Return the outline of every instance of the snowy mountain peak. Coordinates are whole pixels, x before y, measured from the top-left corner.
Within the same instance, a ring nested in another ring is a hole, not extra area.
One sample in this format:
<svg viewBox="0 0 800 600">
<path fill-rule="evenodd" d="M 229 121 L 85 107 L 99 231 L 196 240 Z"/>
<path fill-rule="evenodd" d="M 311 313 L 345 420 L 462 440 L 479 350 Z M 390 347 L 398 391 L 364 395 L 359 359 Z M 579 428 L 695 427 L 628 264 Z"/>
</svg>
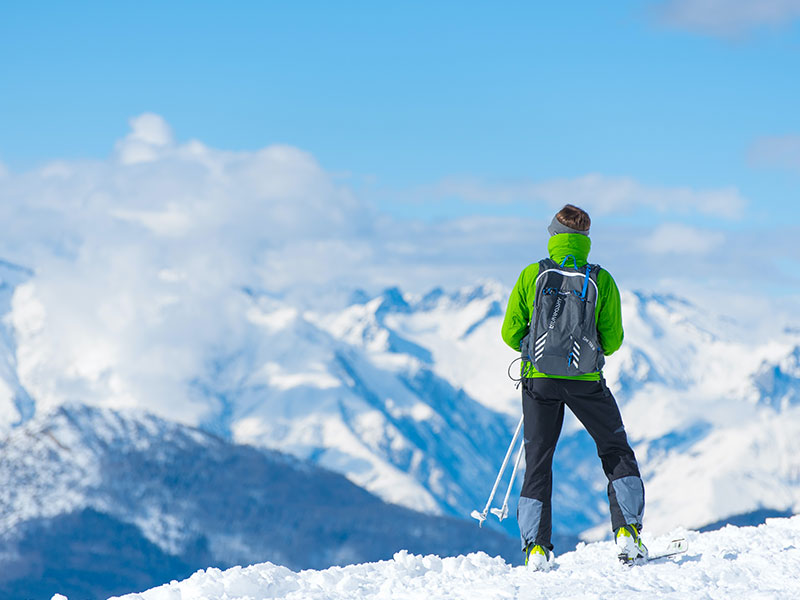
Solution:
<svg viewBox="0 0 800 600">
<path fill-rule="evenodd" d="M 212 436 L 199 430 L 174 423 L 137 409 L 121 412 L 109 408 L 95 407 L 77 403 L 67 403 L 52 408 L 40 414 L 10 435 L 12 439 L 25 438 L 37 441 L 50 447 L 56 456 L 63 455 L 63 459 L 68 462 L 74 459 L 75 451 L 88 452 L 96 455 L 114 449 L 125 451 L 130 449 L 143 450 L 157 450 L 160 443 L 166 442 L 186 444 L 190 439 L 193 444 L 208 446 L 219 442 Z"/>
<path fill-rule="evenodd" d="M 506 297 L 508 293 L 506 288 L 499 282 L 495 280 L 485 280 L 477 284 L 461 288 L 456 292 L 450 296 L 453 301 L 463 304 L 467 304 L 473 301 L 489 299 L 498 301 Z"/>
<path fill-rule="evenodd" d="M 683 298 L 670 294 L 647 293 L 640 291 L 622 292 L 623 314 L 626 327 L 630 318 L 649 325 L 651 336 L 656 339 L 669 335 L 689 336 L 695 341 L 713 342 L 723 336 L 730 326 L 727 320 L 719 314 L 709 315 L 700 308 Z"/>
<path fill-rule="evenodd" d="M 396 287 L 392 287 L 384 290 L 376 301 L 377 303 L 376 314 L 383 314 L 393 312 L 398 312 L 402 313 L 410 311 L 411 307 L 400 289 Z"/>
<path fill-rule="evenodd" d="M 437 287 L 424 294 L 421 298 L 417 306 L 422 310 L 429 309 L 434 306 L 441 298 L 445 296 L 445 291 L 441 287 Z"/>
<path fill-rule="evenodd" d="M 800 404 L 800 346 L 796 346 L 775 362 L 764 361 L 753 377 L 754 384 L 759 394 L 759 402 L 779 411 L 786 410 L 789 406 Z"/>
</svg>

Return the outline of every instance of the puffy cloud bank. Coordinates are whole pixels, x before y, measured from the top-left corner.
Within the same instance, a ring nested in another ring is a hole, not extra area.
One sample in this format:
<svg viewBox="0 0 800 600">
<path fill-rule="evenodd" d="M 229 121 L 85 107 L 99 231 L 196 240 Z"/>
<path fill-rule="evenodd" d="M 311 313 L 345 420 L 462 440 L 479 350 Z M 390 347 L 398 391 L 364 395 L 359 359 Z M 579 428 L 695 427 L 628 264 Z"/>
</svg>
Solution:
<svg viewBox="0 0 800 600">
<path fill-rule="evenodd" d="M 18 342 L 18 368 L 24 384 L 42 405 L 73 399 L 104 398 L 113 406 L 128 406 L 148 396 L 168 400 L 176 416 L 195 412 L 185 383 L 205 368 L 210 355 L 235 351 L 243 336 L 244 287 L 279 295 L 294 283 L 326 288 L 358 271 L 373 249 L 361 240 L 375 228 L 374 212 L 333 181 L 310 155 L 292 147 L 272 146 L 250 153 L 220 152 L 197 142 L 176 144 L 166 123 L 159 116 L 147 114 L 132 120 L 130 134 L 118 143 L 110 160 L 54 163 L 32 172 L 4 177 L 0 186 L 3 198 L 0 217 L 7 226 L 2 243 L 2 258 L 33 268 L 36 274 L 13 296 L 12 322 Z"/>
<path fill-rule="evenodd" d="M 472 282 L 494 269 L 508 240 L 491 231 L 512 232 L 520 226 L 501 221 L 461 219 L 433 226 L 389 220 L 321 167 L 311 155 L 293 147 L 275 145 L 251 152 L 229 152 L 210 148 L 197 141 L 176 142 L 167 123 L 157 115 L 145 114 L 131 120 L 131 131 L 115 145 L 113 154 L 105 160 L 55 162 L 25 173 L 6 173 L 0 180 L 0 218 L 6 227 L 0 243 L 0 259 L 29 268 L 35 273 L 15 290 L 6 323 L 17 344 L 16 359 L 20 381 L 41 408 L 69 400 L 101 402 L 114 407 L 162 405 L 158 413 L 185 421 L 202 421 L 207 402 L 190 384 L 198 374 L 213 372 L 213 362 L 247 347 L 249 294 L 266 295 L 319 311 L 338 305 L 357 287 L 372 289 L 411 282 L 420 287 Z M 14 420 L 10 392 L 0 399 L 5 420 Z"/>
<path fill-rule="evenodd" d="M 700 192 L 683 189 L 650 189 L 632 180 L 593 176 L 535 184 L 529 217 L 465 216 L 433 223 L 392 219 L 325 170 L 311 155 L 296 148 L 276 145 L 250 152 L 222 151 L 196 141 L 176 142 L 167 123 L 157 115 L 145 114 L 131 120 L 131 129 L 105 160 L 59 161 L 22 174 L 0 169 L 0 217 L 5 226 L 0 242 L 0 258 L 29 268 L 35 273 L 15 291 L 7 324 L 16 341 L 18 370 L 23 383 L 40 405 L 95 397 L 112 406 L 140 405 L 143 397 L 170 404 L 161 414 L 178 417 L 198 412 L 187 384 L 216 357 L 236 353 L 247 340 L 247 291 L 281 298 L 292 304 L 321 310 L 340 303 L 357 286 L 375 291 L 393 284 L 417 292 L 439 285 L 452 288 L 492 276 L 510 286 L 523 266 L 541 257 L 547 241 L 546 226 L 555 207 L 576 198 L 601 215 L 593 231 L 594 259 L 611 268 L 623 287 L 657 287 L 658 281 L 680 282 L 678 293 L 687 294 L 687 285 L 696 280 L 718 292 L 720 280 L 740 287 L 741 270 L 758 262 L 761 280 L 781 275 L 780 267 L 764 265 L 751 249 L 765 242 L 753 234 L 741 234 L 734 245 L 730 233 L 666 222 L 659 226 L 603 225 L 602 215 L 626 214 L 642 207 L 667 217 L 671 203 L 678 215 L 693 212 L 705 216 L 715 211 L 732 220 L 744 211 L 745 202 L 735 190 Z M 791 236 L 769 240 L 769 256 L 791 256 Z M 466 206 L 486 189 L 461 193 Z"/>
</svg>

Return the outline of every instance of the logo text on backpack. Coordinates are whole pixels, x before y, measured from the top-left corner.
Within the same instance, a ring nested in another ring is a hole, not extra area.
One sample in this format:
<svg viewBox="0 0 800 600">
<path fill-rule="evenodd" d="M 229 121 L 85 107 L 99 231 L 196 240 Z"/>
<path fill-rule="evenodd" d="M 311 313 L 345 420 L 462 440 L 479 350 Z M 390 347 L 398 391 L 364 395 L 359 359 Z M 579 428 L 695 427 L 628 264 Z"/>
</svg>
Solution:
<svg viewBox="0 0 800 600">
<path fill-rule="evenodd" d="M 596 351 L 596 347 L 594 343 L 586 336 L 585 335 L 582 337 L 582 341 L 586 343 L 594 351 Z"/>
<path fill-rule="evenodd" d="M 562 305 L 563 301 L 561 295 L 557 299 L 549 325 L 549 329 L 554 329 L 556 321 L 560 312 Z"/>
</svg>

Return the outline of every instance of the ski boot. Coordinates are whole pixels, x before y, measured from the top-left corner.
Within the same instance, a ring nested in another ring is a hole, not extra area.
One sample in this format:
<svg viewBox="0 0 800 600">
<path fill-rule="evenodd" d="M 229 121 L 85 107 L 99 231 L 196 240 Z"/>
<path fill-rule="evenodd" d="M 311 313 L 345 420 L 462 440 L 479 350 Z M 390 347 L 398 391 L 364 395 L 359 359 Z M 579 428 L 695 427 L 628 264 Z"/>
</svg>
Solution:
<svg viewBox="0 0 800 600">
<path fill-rule="evenodd" d="M 525 565 L 528 570 L 537 571 L 549 571 L 552 565 L 552 554 L 549 549 L 541 545 L 530 543 L 525 550 Z"/>
<path fill-rule="evenodd" d="M 631 565 L 646 562 L 648 558 L 648 551 L 641 539 L 639 532 L 641 526 L 633 524 L 628 524 L 617 529 L 615 533 L 616 546 L 617 546 L 619 559 L 625 564 Z"/>
</svg>

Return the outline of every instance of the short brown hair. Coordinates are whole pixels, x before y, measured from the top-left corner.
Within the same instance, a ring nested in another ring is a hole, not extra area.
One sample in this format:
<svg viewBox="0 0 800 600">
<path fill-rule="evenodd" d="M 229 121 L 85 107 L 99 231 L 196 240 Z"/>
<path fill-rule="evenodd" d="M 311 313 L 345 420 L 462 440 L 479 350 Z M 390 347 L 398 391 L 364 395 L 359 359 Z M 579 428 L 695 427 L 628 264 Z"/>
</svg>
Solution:
<svg viewBox="0 0 800 600">
<path fill-rule="evenodd" d="M 567 203 L 556 215 L 556 217 L 560 223 L 572 229 L 580 231 L 589 231 L 591 224 L 591 220 L 587 212 L 576 206 Z"/>
</svg>

